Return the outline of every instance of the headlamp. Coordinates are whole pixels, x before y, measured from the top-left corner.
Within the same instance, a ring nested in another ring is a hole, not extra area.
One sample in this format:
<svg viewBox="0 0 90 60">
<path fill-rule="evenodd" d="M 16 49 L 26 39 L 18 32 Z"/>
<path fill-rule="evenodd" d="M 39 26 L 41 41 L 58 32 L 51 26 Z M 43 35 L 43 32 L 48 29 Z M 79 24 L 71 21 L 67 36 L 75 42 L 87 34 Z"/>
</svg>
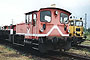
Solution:
<svg viewBox="0 0 90 60">
<path fill-rule="evenodd" d="M 58 13 L 58 11 L 55 11 L 55 15 L 59 14 Z"/>
<path fill-rule="evenodd" d="M 42 28 L 41 27 L 40 32 L 43 32 L 45 30 Z"/>
</svg>

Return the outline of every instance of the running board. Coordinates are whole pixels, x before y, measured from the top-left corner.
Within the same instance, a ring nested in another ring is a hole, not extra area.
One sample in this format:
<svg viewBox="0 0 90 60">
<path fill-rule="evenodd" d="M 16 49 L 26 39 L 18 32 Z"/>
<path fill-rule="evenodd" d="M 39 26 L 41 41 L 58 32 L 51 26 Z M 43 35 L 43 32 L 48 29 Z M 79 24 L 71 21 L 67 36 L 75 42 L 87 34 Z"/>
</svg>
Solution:
<svg viewBox="0 0 90 60">
<path fill-rule="evenodd" d="M 40 49 L 33 47 L 32 46 L 33 49 L 38 50 Z"/>
<path fill-rule="evenodd" d="M 21 46 L 25 46 L 24 45 L 16 43 L 13 43 L 13 44 Z"/>
<path fill-rule="evenodd" d="M 40 44 L 34 43 L 31 44 L 35 45 L 39 45 Z"/>
</svg>

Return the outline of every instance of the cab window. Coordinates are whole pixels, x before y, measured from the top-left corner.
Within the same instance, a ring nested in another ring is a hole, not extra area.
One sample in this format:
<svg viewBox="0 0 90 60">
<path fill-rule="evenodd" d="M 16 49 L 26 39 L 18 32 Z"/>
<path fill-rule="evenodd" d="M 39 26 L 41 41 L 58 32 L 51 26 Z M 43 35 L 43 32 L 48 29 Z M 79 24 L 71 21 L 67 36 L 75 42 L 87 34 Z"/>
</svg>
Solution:
<svg viewBox="0 0 90 60">
<path fill-rule="evenodd" d="M 26 14 L 26 23 L 31 23 L 32 21 L 32 14 L 28 14 L 27 16 Z"/>
<path fill-rule="evenodd" d="M 37 18 L 36 20 L 37 16 L 36 14 L 33 14 L 33 26 L 37 25 L 36 24 L 36 22 Z"/>
<path fill-rule="evenodd" d="M 32 14 L 28 14 L 30 15 L 27 15 L 27 19 L 28 23 L 31 23 L 32 21 Z"/>
<path fill-rule="evenodd" d="M 32 14 L 30 14 L 29 17 L 29 22 L 32 22 Z"/>
<path fill-rule="evenodd" d="M 51 11 L 41 11 L 40 14 L 40 21 L 43 22 L 50 22 L 51 20 Z"/>
<path fill-rule="evenodd" d="M 62 23 L 67 24 L 69 20 L 68 19 L 68 15 L 63 13 L 60 13 L 60 23 Z"/>
</svg>

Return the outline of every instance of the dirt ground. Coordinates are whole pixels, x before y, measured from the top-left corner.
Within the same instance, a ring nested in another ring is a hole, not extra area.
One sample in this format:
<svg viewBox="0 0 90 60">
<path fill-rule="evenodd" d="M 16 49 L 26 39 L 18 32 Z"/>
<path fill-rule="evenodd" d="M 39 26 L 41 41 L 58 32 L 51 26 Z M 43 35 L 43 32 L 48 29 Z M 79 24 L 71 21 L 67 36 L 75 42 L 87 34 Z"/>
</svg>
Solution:
<svg viewBox="0 0 90 60">
<path fill-rule="evenodd" d="M 21 55 L 22 54 L 18 54 L 20 53 L 15 50 L 11 48 L 3 46 L 4 45 L 0 45 L 0 60 L 35 60 L 31 57 L 33 56 L 26 57 L 28 56 L 24 56 L 23 54 Z"/>
<path fill-rule="evenodd" d="M 21 47 L 16 45 L 16 46 L 12 44 L 3 42 L 0 42 L 0 60 L 51 60 L 49 59 L 46 57 L 45 57 L 37 51 L 36 50 L 32 50 L 31 48 L 31 50 L 27 47 Z"/>
</svg>

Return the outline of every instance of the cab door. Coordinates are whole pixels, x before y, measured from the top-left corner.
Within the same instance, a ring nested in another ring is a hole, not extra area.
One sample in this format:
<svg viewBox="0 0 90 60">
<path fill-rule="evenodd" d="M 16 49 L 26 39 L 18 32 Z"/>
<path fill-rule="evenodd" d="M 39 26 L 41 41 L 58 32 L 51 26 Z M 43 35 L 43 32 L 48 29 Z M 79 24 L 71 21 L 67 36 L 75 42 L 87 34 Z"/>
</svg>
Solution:
<svg viewBox="0 0 90 60">
<path fill-rule="evenodd" d="M 33 13 L 33 17 L 32 24 L 32 30 L 33 38 L 35 38 L 37 33 L 37 23 L 36 25 L 37 19 L 37 14 L 35 13 Z"/>
<path fill-rule="evenodd" d="M 32 22 L 33 18 L 33 14 L 31 13 L 32 14 L 27 14 L 26 17 L 26 32 L 27 36 L 25 36 L 25 38 L 29 38 L 32 39 L 32 32 L 33 28 L 31 27 L 33 27 Z M 29 35 L 28 36 L 28 34 L 29 34 Z"/>
</svg>

